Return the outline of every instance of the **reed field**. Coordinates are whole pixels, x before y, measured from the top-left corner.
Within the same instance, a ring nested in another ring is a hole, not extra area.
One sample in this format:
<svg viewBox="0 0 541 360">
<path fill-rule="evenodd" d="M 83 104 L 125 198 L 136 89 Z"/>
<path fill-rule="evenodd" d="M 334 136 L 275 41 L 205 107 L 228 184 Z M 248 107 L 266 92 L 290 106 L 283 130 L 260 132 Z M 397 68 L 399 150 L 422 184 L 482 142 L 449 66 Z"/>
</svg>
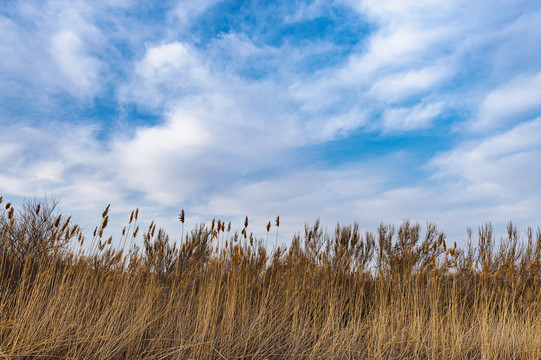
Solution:
<svg viewBox="0 0 541 360">
<path fill-rule="evenodd" d="M 339 226 L 327 232 L 317 222 L 285 242 L 287 247 L 278 248 L 279 218 L 271 220 L 266 229 L 251 229 L 248 219 L 235 230 L 235 224 L 218 220 L 203 224 L 185 225 L 184 211 L 179 214 L 182 230 L 180 243 L 173 244 L 166 233 L 154 224 L 138 224 L 138 209 L 127 215 L 126 228 L 114 239 L 103 236 L 109 220 L 109 206 L 103 211 L 101 224 L 86 235 L 68 216 L 58 213 L 57 203 L 29 201 L 16 206 L 0 199 L 0 359 L 398 359 L 541 359 L 541 233 L 539 228 L 518 229 L 509 222 L 505 238 L 495 238 L 491 224 L 483 224 L 477 231 L 466 233 L 463 247 L 447 243 L 445 235 L 433 224 L 420 225 L 405 221 L 398 227 L 382 224 L 372 232 L 361 233 L 358 225 Z M 267 236 L 253 238 L 254 230 L 267 230 Z"/>
</svg>

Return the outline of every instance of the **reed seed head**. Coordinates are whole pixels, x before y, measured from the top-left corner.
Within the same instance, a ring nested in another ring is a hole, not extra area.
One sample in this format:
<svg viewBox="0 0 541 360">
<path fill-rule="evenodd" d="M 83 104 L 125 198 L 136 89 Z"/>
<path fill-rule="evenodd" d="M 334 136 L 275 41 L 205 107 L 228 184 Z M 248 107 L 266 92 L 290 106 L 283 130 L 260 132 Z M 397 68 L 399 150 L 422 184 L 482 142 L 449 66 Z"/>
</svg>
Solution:
<svg viewBox="0 0 541 360">
<path fill-rule="evenodd" d="M 109 203 L 105 209 L 102 214 L 102 218 L 105 218 L 107 215 L 110 208 L 110 204 Z"/>
<path fill-rule="evenodd" d="M 61 229 L 61 232 L 63 232 L 69 224 L 70 220 L 71 220 L 71 216 L 69 217 L 68 218 L 64 224 Z"/>
<path fill-rule="evenodd" d="M 185 220 L 185 214 L 184 209 L 182 209 L 180 214 L 179 215 L 179 219 L 182 224 L 184 224 Z"/>
<path fill-rule="evenodd" d="M 104 229 L 105 229 L 108 223 L 109 218 L 107 215 L 103 220 L 102 226 L 100 226 Z"/>
</svg>

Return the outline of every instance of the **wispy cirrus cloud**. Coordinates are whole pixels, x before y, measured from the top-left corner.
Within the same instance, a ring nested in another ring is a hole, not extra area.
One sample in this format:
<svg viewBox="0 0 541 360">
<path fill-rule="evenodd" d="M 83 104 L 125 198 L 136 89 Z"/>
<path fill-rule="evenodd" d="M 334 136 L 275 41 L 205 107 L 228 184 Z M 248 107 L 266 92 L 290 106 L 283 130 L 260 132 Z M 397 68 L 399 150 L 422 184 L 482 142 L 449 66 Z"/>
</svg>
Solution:
<svg viewBox="0 0 541 360">
<path fill-rule="evenodd" d="M 475 131 L 486 131 L 499 130 L 508 126 L 514 123 L 519 119 L 532 114 L 538 114 L 541 110 L 541 72 L 533 74 L 520 74 L 507 83 L 502 84 L 488 93 L 481 103 L 479 109 L 478 115 L 472 123 L 472 129 Z"/>
<path fill-rule="evenodd" d="M 507 82 L 516 67 L 527 68 L 536 67 L 533 54 L 539 54 L 539 46 L 519 47 L 519 53 L 528 53 L 525 57 L 516 56 L 510 47 L 512 43 L 523 43 L 519 29 L 532 28 L 537 20 L 539 11 L 522 14 L 519 6 L 511 9 L 500 3 L 496 6 L 497 11 L 490 11 L 491 4 L 484 2 L 469 4 L 462 2 L 417 1 L 411 2 L 377 1 L 347 2 L 357 11 L 375 23 L 376 30 L 366 40 L 359 52 L 352 52 L 345 62 L 335 67 L 316 72 L 312 78 L 300 80 L 294 87 L 294 96 L 301 102 L 301 106 L 315 114 L 334 107 L 350 113 L 354 109 L 371 110 L 373 120 L 384 119 L 382 123 L 373 125 L 387 129 L 392 125 L 397 130 L 409 130 L 432 126 L 438 117 L 434 116 L 424 121 L 417 121 L 417 126 L 411 126 L 412 121 L 389 121 L 389 116 L 380 114 L 399 113 L 417 113 L 420 107 L 445 110 L 475 111 L 477 105 L 490 89 L 484 88 L 479 84 Z M 528 32 L 525 42 L 531 45 L 532 34 Z M 514 70 L 507 67 L 515 66 Z"/>
<path fill-rule="evenodd" d="M 541 155 L 541 143 L 538 138 L 541 133 L 541 118 L 537 118 L 518 124 L 508 131 L 487 137 L 480 141 L 474 140 L 462 144 L 458 147 L 435 157 L 432 162 L 438 169 L 437 175 L 443 177 L 452 177 L 467 181 L 471 184 L 483 185 L 495 191 L 491 196 L 496 196 L 507 202 L 523 198 L 522 194 L 528 194 L 532 197 L 540 196 L 537 181 L 541 172 L 536 166 L 532 166 Z"/>
<path fill-rule="evenodd" d="M 100 91 L 106 64 L 99 57 L 99 52 L 105 47 L 106 37 L 91 22 L 91 8 L 82 3 L 61 3 L 49 2 L 36 4 L 16 2 L 7 7 L 8 14 L 0 15 L 0 25 L 3 34 L 0 47 L 4 60 L 1 65 L 2 82 L 16 85 L 16 87 L 4 88 L 3 95 L 9 98 L 22 98 L 31 103 L 49 94 L 54 95 L 66 92 L 77 99 L 86 100 L 93 98 Z"/>
</svg>

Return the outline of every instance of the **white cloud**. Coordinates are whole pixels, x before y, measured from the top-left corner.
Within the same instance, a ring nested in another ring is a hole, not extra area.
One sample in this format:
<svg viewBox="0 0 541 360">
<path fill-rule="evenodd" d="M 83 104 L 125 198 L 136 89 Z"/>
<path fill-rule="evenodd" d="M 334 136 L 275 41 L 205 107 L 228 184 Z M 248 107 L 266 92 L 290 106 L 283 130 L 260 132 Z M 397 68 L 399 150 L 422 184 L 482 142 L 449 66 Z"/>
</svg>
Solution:
<svg viewBox="0 0 541 360">
<path fill-rule="evenodd" d="M 436 118 L 441 115 L 445 108 L 445 103 L 441 102 L 428 102 L 426 104 L 422 102 L 412 107 L 407 107 L 386 109 L 383 114 L 383 125 L 385 130 L 390 131 L 396 130 L 401 131 L 405 131 L 425 128 L 431 125 Z"/>
<path fill-rule="evenodd" d="M 190 194 L 195 193 L 214 179 L 204 180 L 204 177 L 196 173 L 193 165 L 211 141 L 212 137 L 197 119 L 180 113 L 171 113 L 167 115 L 166 123 L 160 126 L 145 128 L 140 128 L 132 139 L 117 139 L 112 147 L 112 157 L 116 165 L 118 180 L 129 189 L 143 193 L 146 198 L 158 203 L 173 205 L 191 198 Z"/>
<path fill-rule="evenodd" d="M 361 56 L 354 56 L 342 73 L 344 77 L 352 77 L 356 80 L 360 80 L 371 74 L 379 69 L 390 67 L 398 67 L 398 70 L 414 63 L 428 61 L 425 57 L 427 52 L 435 45 L 444 38 L 448 36 L 450 29 L 432 29 L 428 31 L 425 29 L 417 29 L 408 24 L 398 29 L 390 29 L 386 31 L 379 31 L 369 39 L 366 53 Z M 436 59 L 430 59 L 431 62 Z"/>
<path fill-rule="evenodd" d="M 435 178 L 439 180 L 459 183 L 491 202 L 496 202 L 500 210 L 497 211 L 499 219 L 505 211 L 501 209 L 512 209 L 515 204 L 521 204 L 529 207 L 523 209 L 524 214 L 519 213 L 519 217 L 531 219 L 536 221 L 535 216 L 540 210 L 537 204 L 541 203 L 541 193 L 538 180 L 541 176 L 541 170 L 535 165 L 541 163 L 541 145 L 539 138 L 541 131 L 541 117 L 533 120 L 517 125 L 509 131 L 483 139 L 467 142 L 457 148 L 439 155 L 433 159 L 432 166 L 436 170 Z M 514 217 L 514 212 L 508 212 L 505 216 Z M 529 211 L 528 216 L 523 215 Z"/>
<path fill-rule="evenodd" d="M 67 84 L 64 85 L 70 92 L 78 97 L 95 95 L 99 90 L 101 86 L 99 77 L 100 69 L 102 66 L 101 62 L 95 58 L 84 53 L 85 52 L 81 38 L 75 33 L 68 31 L 63 31 L 52 36 L 50 50 L 51 54 L 56 62 L 59 70 L 67 79 Z"/>
<path fill-rule="evenodd" d="M 391 74 L 375 82 L 368 94 L 387 103 L 393 103 L 417 96 L 433 88 L 449 77 L 449 70 L 443 65 L 426 67 L 418 70 L 409 70 L 404 72 Z"/>
<path fill-rule="evenodd" d="M 378 27 L 376 32 L 369 37 L 365 53 L 360 57 L 354 58 L 349 67 L 362 75 L 382 67 L 395 66 L 401 68 L 410 64 L 431 63 L 441 57 L 443 49 L 452 49 L 456 41 L 457 31 L 461 31 L 470 24 L 458 25 L 455 20 L 459 12 L 462 16 L 462 7 L 461 1 L 455 2 L 432 0 L 401 1 L 393 0 L 385 0 L 381 1 L 348 1 L 355 10 L 375 22 Z M 468 21 L 468 17 L 460 19 Z"/>
<path fill-rule="evenodd" d="M 352 1 L 348 1 L 352 6 L 360 12 L 368 13 L 372 16 L 377 18 L 381 21 L 399 22 L 404 18 L 411 18 L 412 21 L 421 19 L 425 20 L 428 15 L 432 15 L 433 21 L 437 21 L 438 14 L 445 14 L 450 12 L 457 2 L 451 2 L 443 0 L 356 0 Z"/>
<path fill-rule="evenodd" d="M 248 35 L 235 33 L 229 33 L 221 35 L 215 44 L 220 51 L 226 52 L 237 59 L 248 58 L 259 55 L 268 55 L 275 51 L 272 47 L 259 47 L 255 45 Z"/>
<path fill-rule="evenodd" d="M 107 162 L 104 157 L 104 153 L 95 139 L 95 129 L 91 127 L 85 127 L 55 124 L 40 128 L 19 126 L 15 124 L 10 126 L 2 126 L 0 134 L 0 143 L 12 144 L 10 156 L 2 159 L 2 168 L 1 173 L 6 181 L 0 182 L 0 191 L 21 196 L 33 196 L 37 193 L 46 193 L 54 189 L 60 191 L 73 182 L 73 176 L 80 174 L 100 174 L 100 167 L 107 168 Z M 18 182 L 19 186 L 13 186 L 14 182 Z"/>
<path fill-rule="evenodd" d="M 136 63 L 133 80 L 120 90 L 124 101 L 132 101 L 151 107 L 163 107 L 168 101 L 177 100 L 183 96 L 190 95 L 205 88 L 210 89 L 212 85 L 208 70 L 204 65 L 202 59 L 197 56 L 196 52 L 187 45 L 179 42 L 174 42 L 166 44 L 150 47 L 146 51 L 144 58 Z"/>
<path fill-rule="evenodd" d="M 34 177 L 37 182 L 48 181 L 58 183 L 62 183 L 64 178 L 62 177 L 63 173 L 66 169 L 66 165 L 61 161 L 56 161 L 44 160 L 36 163 L 32 166 L 30 166 L 30 170 L 34 175 Z"/>
<path fill-rule="evenodd" d="M 318 122 L 311 123 L 310 126 L 313 139 L 314 137 L 314 142 L 321 142 L 333 140 L 341 135 L 346 136 L 352 131 L 359 128 L 365 124 L 366 124 L 368 116 L 363 110 L 355 109 L 355 108 L 346 113 L 341 113 L 337 115 L 329 115 Z"/>
<path fill-rule="evenodd" d="M 296 114 L 297 110 L 284 88 L 284 84 L 274 80 L 257 80 L 247 79 L 230 69 L 221 69 L 217 66 L 212 66 L 200 51 L 184 43 L 174 42 L 149 47 L 141 60 L 136 63 L 134 76 L 122 88 L 121 93 L 124 102 L 134 101 L 141 105 L 183 117 L 190 117 L 201 128 L 212 134 L 213 147 L 214 151 L 223 151 L 252 159 L 287 148 L 298 147 L 320 138 L 322 131 L 316 119 L 309 121 L 318 127 L 302 124 L 302 115 Z M 258 51 L 250 46 L 245 56 L 251 56 Z M 242 57 L 235 47 L 229 50 Z M 346 120 L 344 117 L 341 121 L 348 123 L 359 120 Z M 217 45 L 219 49 L 225 45 L 220 40 Z M 239 45 L 238 38 L 233 37 L 235 44 Z"/>
<path fill-rule="evenodd" d="M 520 117 L 533 111 L 541 111 L 541 72 L 532 75 L 521 74 L 509 82 L 500 86 L 488 93 L 480 106 L 479 113 L 472 125 L 471 129 L 475 131 L 489 131 L 494 129 L 498 129 L 505 125 L 511 124 L 520 119 Z"/>
<path fill-rule="evenodd" d="M 21 145 L 16 143 L 9 142 L 0 144 L 0 161 L 7 161 L 18 152 L 21 147 Z"/>
<path fill-rule="evenodd" d="M 359 113 L 370 114 L 372 118 L 380 118 L 384 121 L 378 124 L 360 121 L 357 125 L 390 130 L 393 125 L 400 131 L 419 129 L 430 125 L 433 118 L 443 111 L 446 104 L 432 95 L 451 81 L 456 72 L 454 63 L 459 57 L 460 31 L 464 32 L 468 25 L 457 25 L 454 19 L 458 11 L 459 5 L 446 5 L 433 1 L 398 2 L 390 1 L 381 2 L 351 2 L 352 6 L 360 15 L 365 16 L 376 23 L 375 30 L 363 42 L 362 51 L 352 53 L 346 62 L 329 69 L 322 70 L 311 79 L 303 79 L 296 82 L 290 88 L 293 99 L 299 102 L 302 110 L 313 115 L 323 112 L 340 110 L 347 113 L 355 109 Z M 424 96 L 423 103 L 413 108 L 403 102 L 429 93 L 432 96 Z M 337 135 L 356 128 L 341 128 L 336 123 Z"/>
<path fill-rule="evenodd" d="M 308 3 L 302 2 L 297 4 L 297 8 L 294 14 L 285 16 L 284 22 L 288 23 L 292 23 L 302 21 L 311 20 L 321 15 L 323 9 L 328 3 L 322 0 L 315 0 Z"/>
<path fill-rule="evenodd" d="M 199 16 L 216 4 L 223 0 L 201 0 L 197 1 L 183 0 L 178 0 L 176 7 L 172 10 L 172 14 L 177 17 L 182 24 L 187 27 L 189 25 Z"/>
<path fill-rule="evenodd" d="M 448 109 L 455 112 L 469 113 L 480 107 L 478 126 L 483 129 L 498 122 L 508 123 L 513 115 L 537 108 L 539 66 L 536 60 L 541 54 L 541 47 L 532 40 L 539 31 L 540 11 L 523 14 L 518 10 L 524 3 L 516 9 L 505 4 L 483 1 L 471 3 L 462 1 L 452 2 L 430 0 L 416 1 L 345 1 L 360 15 L 374 22 L 374 29 L 359 46 L 360 51 L 352 52 L 346 61 L 331 68 L 323 69 L 310 77 L 298 79 L 290 88 L 292 98 L 299 103 L 299 108 L 313 116 L 323 113 L 349 112 L 353 109 L 370 114 L 375 120 L 359 124 L 374 128 L 383 128 L 387 131 L 395 124 L 398 130 L 417 129 L 431 124 L 430 118 Z M 516 76 L 516 68 L 523 68 L 537 76 L 530 78 L 520 77 L 508 84 L 509 75 Z M 418 107 L 412 111 L 410 100 L 423 98 L 423 111 Z M 421 115 L 418 120 L 406 115 Z M 397 121 L 405 116 L 407 120 Z"/>
<path fill-rule="evenodd" d="M 25 3 L 19 2 L 11 5 L 17 10 L 17 15 L 14 19 L 0 18 L 0 27 L 4 35 L 0 39 L 0 52 L 6 60 L 0 63 L 0 80 L 3 84 L 16 83 L 20 89 L 10 87 L 11 91 L 3 95 L 24 99 L 35 104 L 37 99 L 53 97 L 62 92 L 66 92 L 78 100 L 88 100 L 96 95 L 102 88 L 105 65 L 97 55 L 105 48 L 106 39 L 99 29 L 93 25 L 94 15 L 91 8 L 80 2 L 49 1 L 42 3 Z"/>
</svg>

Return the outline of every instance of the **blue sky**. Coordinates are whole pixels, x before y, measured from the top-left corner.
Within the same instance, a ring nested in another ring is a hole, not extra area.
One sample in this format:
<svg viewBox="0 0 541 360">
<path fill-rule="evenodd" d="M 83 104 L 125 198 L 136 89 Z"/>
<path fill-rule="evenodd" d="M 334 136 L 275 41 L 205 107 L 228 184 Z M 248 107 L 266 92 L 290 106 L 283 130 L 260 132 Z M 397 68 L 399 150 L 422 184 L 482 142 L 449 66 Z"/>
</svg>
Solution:
<svg viewBox="0 0 541 360">
<path fill-rule="evenodd" d="M 509 219 L 521 226 L 541 224 L 541 48 L 541 4 L 537 1 L 340 0 L 332 1 L 184 1 L 138 2 L 129 0 L 87 1 L 13 1 L 0 1 L 0 194 L 15 201 L 47 194 L 61 194 L 63 208 L 92 230 L 103 208 L 112 203 L 113 229 L 120 229 L 132 208 L 140 207 L 144 225 L 154 219 L 176 238 L 180 228 L 175 215 L 184 207 L 189 225 L 217 217 L 238 223 L 248 214 L 252 231 L 262 233 L 267 221 L 281 215 L 283 240 L 319 217 L 326 226 L 358 221 L 363 229 L 375 229 L 380 222 L 399 224 L 405 218 L 423 223 L 434 221 L 454 240 L 465 239 L 467 225 L 474 228 L 491 220 L 501 232 Z"/>
</svg>

